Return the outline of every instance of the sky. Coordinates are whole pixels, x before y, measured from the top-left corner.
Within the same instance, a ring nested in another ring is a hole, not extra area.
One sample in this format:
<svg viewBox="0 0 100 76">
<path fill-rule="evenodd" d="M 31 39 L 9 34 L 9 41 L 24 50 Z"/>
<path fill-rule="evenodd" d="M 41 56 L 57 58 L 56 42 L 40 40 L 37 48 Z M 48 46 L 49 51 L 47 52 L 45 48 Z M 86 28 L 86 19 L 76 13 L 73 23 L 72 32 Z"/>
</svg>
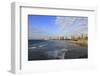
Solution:
<svg viewBox="0 0 100 76">
<path fill-rule="evenodd" d="M 50 16 L 44 15 L 28 15 L 28 39 L 42 39 L 47 38 L 51 36 L 53 37 L 58 36 L 65 36 L 69 37 L 73 35 L 74 37 L 74 35 L 87 34 L 88 28 L 88 17 L 72 16 L 52 16 L 48 15 Z"/>
</svg>

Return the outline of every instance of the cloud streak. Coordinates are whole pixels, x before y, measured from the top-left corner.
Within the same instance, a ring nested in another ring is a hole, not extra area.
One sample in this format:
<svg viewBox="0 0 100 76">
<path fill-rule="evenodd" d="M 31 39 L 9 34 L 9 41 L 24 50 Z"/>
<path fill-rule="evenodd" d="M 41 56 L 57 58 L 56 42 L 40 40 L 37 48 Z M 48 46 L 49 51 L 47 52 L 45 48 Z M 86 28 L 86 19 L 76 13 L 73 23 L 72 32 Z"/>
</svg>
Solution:
<svg viewBox="0 0 100 76">
<path fill-rule="evenodd" d="M 87 34 L 88 28 L 88 18 L 86 17 L 81 17 L 75 16 L 77 17 L 73 16 L 69 16 L 63 17 L 65 16 L 61 17 L 56 17 L 55 24 L 58 25 L 59 29 L 60 27 L 60 31 L 65 33 L 69 35 L 74 35 L 83 33 Z"/>
</svg>

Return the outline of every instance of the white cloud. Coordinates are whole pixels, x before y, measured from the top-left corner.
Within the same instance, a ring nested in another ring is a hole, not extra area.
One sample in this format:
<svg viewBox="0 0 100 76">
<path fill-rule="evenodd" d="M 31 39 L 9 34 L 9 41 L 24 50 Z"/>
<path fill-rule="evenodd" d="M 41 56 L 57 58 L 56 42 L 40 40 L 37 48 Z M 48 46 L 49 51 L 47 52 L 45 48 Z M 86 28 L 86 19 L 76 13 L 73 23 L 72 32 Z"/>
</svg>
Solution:
<svg viewBox="0 0 100 76">
<path fill-rule="evenodd" d="M 86 17 L 80 17 L 76 16 L 78 17 L 72 16 L 68 16 L 64 17 L 56 17 L 56 21 L 55 22 L 59 27 L 61 31 L 61 32 L 65 32 L 67 34 L 74 35 L 72 34 L 76 35 L 75 34 L 83 33 L 87 33 L 88 27 L 88 18 Z"/>
</svg>

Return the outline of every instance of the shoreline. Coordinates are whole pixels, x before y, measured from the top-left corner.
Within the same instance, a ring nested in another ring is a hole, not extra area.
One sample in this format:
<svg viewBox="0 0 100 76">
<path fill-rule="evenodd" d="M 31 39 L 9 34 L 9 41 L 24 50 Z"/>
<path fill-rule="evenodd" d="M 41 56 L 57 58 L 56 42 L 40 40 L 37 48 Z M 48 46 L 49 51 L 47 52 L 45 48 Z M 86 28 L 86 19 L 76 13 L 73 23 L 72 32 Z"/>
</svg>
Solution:
<svg viewBox="0 0 100 76">
<path fill-rule="evenodd" d="M 69 42 L 79 45 L 84 47 L 88 47 L 88 40 L 79 40 L 75 41 L 73 40 L 69 40 Z"/>
<path fill-rule="evenodd" d="M 79 40 L 59 40 L 62 41 L 68 41 L 68 42 L 76 44 L 84 47 L 88 47 L 88 40 L 81 39 Z M 34 40 L 37 41 L 45 41 L 43 40 Z M 31 41 L 33 40 L 28 40 Z M 47 41 L 49 40 L 44 40 Z"/>
</svg>

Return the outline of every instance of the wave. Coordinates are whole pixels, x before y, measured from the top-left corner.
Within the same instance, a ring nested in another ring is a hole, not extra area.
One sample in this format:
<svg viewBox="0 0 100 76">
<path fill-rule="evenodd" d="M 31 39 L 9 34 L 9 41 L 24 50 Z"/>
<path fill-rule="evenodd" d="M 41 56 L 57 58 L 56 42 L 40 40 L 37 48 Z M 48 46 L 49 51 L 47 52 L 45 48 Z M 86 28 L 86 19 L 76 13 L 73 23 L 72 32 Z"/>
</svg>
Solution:
<svg viewBox="0 0 100 76">
<path fill-rule="evenodd" d="M 65 48 L 64 48 L 60 50 L 49 51 L 45 53 L 49 56 L 47 57 L 50 57 L 62 59 L 64 59 L 65 55 L 65 53 L 69 50 Z"/>
</svg>

